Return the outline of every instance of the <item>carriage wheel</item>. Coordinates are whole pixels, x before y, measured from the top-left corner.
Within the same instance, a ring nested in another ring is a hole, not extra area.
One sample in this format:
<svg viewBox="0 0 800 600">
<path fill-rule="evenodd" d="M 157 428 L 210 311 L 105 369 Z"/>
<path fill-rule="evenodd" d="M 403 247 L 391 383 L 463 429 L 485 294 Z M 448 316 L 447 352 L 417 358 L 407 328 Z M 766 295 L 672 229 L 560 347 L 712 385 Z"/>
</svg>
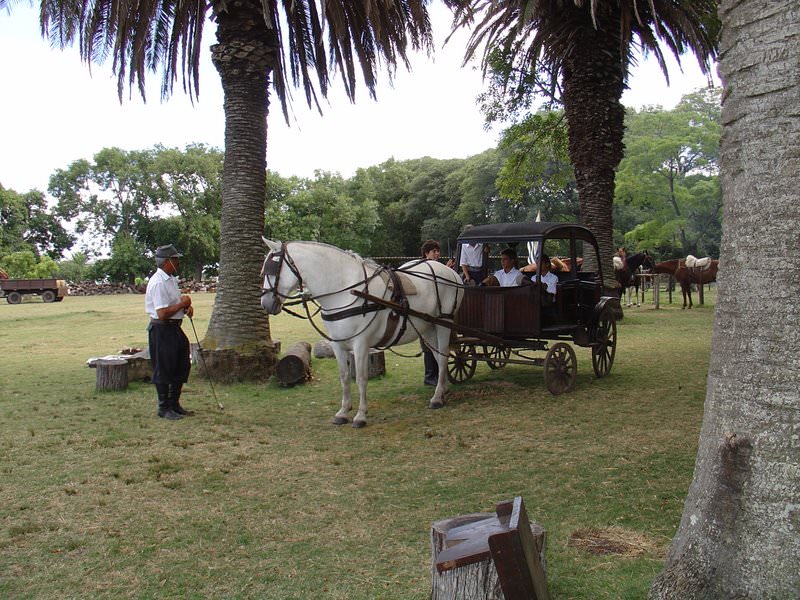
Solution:
<svg viewBox="0 0 800 600">
<path fill-rule="evenodd" d="M 577 361 L 575 353 L 572 347 L 568 343 L 560 342 L 551 347 L 546 354 L 544 366 L 544 372 L 545 384 L 547 388 L 553 395 L 557 395 L 574 390 L 577 377 Z"/>
<path fill-rule="evenodd" d="M 613 365 L 615 353 L 617 337 L 616 320 L 609 310 L 604 310 L 595 328 L 594 343 L 592 347 L 592 361 L 593 367 L 596 377 L 601 378 L 609 373 Z"/>
<path fill-rule="evenodd" d="M 459 384 L 469 380 L 474 375 L 476 368 L 477 360 L 475 359 L 472 345 L 462 344 L 457 348 L 451 349 L 448 356 L 447 369 L 447 375 L 450 382 L 455 384 Z"/>
<path fill-rule="evenodd" d="M 506 365 L 511 353 L 511 349 L 500 346 L 484 346 L 484 352 L 486 356 L 486 364 L 492 369 L 500 369 L 506 366 Z"/>
</svg>

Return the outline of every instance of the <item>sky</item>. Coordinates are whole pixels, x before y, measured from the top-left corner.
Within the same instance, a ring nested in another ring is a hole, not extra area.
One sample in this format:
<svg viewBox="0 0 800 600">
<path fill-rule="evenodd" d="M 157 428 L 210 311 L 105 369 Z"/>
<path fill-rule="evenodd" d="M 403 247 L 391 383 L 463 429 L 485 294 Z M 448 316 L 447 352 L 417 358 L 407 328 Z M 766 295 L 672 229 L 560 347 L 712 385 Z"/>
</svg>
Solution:
<svg viewBox="0 0 800 600">
<path fill-rule="evenodd" d="M 89 160 L 101 149 L 114 146 L 127 150 L 143 150 L 158 145 L 182 148 L 193 142 L 220 148 L 224 146 L 223 96 L 218 77 L 206 51 L 201 66 L 199 99 L 193 106 L 178 80 L 174 93 L 165 103 L 160 100 L 160 73 L 149 77 L 146 104 L 137 91 L 126 90 L 121 104 L 117 92 L 117 82 L 109 64 L 88 66 L 81 62 L 77 48 L 55 49 L 40 35 L 37 9 L 20 2 L 0 15 L 0 184 L 21 193 L 35 188 L 45 192 L 50 175 L 81 158 Z M 358 87 L 355 105 L 350 103 L 336 81 L 322 115 L 306 107 L 302 92 L 296 92 L 291 125 L 286 124 L 277 99 L 273 99 L 268 124 L 267 168 L 284 176 L 310 177 L 318 169 L 352 176 L 357 168 L 377 165 L 392 157 L 401 160 L 430 156 L 436 158 L 465 158 L 496 146 L 501 128 L 486 129 L 476 98 L 482 89 L 481 75 L 475 65 L 461 66 L 467 33 L 457 34 L 444 46 L 450 23 L 449 12 L 438 2 L 430 6 L 436 46 L 432 60 L 422 53 L 410 56 L 412 72 L 399 69 L 392 86 L 383 73 L 377 91 L 378 102 L 371 100 L 363 86 Z M 634 68 L 622 101 L 626 106 L 639 108 L 647 104 L 673 108 L 682 96 L 708 84 L 692 56 L 682 59 L 682 71 L 673 64 L 670 69 L 670 87 L 654 62 L 646 59 Z M 215 42 L 213 25 L 204 29 L 204 45 Z"/>
</svg>

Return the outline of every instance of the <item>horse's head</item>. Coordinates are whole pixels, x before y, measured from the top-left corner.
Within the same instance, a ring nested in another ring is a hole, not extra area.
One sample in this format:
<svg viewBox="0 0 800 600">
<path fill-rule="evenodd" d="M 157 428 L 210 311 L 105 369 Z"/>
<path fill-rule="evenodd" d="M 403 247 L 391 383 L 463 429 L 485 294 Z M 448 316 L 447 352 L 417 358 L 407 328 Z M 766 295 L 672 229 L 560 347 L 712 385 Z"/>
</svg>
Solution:
<svg viewBox="0 0 800 600">
<path fill-rule="evenodd" d="M 271 314 L 275 315 L 281 312 L 284 301 L 291 292 L 298 287 L 300 282 L 298 273 L 292 266 L 291 258 L 287 257 L 287 246 L 279 242 L 262 238 L 268 248 L 268 252 L 264 261 L 261 272 L 263 279 L 261 299 L 262 308 Z"/>
<path fill-rule="evenodd" d="M 643 253 L 642 269 L 651 272 L 655 270 L 655 262 L 650 254 L 646 250 Z"/>
</svg>

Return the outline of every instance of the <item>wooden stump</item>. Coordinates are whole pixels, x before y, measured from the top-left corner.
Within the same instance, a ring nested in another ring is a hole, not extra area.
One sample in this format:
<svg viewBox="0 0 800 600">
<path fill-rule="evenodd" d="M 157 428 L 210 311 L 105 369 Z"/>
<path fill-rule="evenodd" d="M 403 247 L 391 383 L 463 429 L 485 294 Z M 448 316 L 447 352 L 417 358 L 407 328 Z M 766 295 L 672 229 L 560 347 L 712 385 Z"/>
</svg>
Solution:
<svg viewBox="0 0 800 600">
<path fill-rule="evenodd" d="M 279 360 L 276 367 L 276 376 L 281 384 L 285 386 L 289 386 L 301 383 L 311 378 L 311 345 L 307 342 L 299 342 L 290 347 L 287 351 L 284 357 Z"/>
<path fill-rule="evenodd" d="M 545 554 L 546 546 L 546 532 L 539 524 L 529 522 L 522 497 L 496 504 L 496 517 L 489 513 L 474 513 L 434 522 L 431 531 L 432 563 L 432 600 L 548 600 Z"/>
<path fill-rule="evenodd" d="M 126 389 L 128 385 L 128 364 L 126 360 L 122 359 L 102 359 L 95 362 L 96 370 L 96 389 L 99 391 L 117 391 Z"/>
<path fill-rule="evenodd" d="M 432 569 L 432 587 L 431 600 L 500 600 L 504 599 L 495 567 L 488 552 L 485 558 L 464 567 L 449 570 L 439 573 L 436 566 L 438 556 L 447 546 L 447 535 L 450 530 L 467 525 L 477 524 L 492 516 L 488 513 L 475 513 L 449 518 L 433 523 L 431 529 Z"/>
<path fill-rule="evenodd" d="M 368 379 L 384 375 L 386 373 L 385 364 L 385 356 L 384 351 L 372 349 L 369 351 L 368 366 Z M 352 352 L 348 352 L 348 369 L 351 380 L 356 378 L 355 368 L 355 364 Z"/>
</svg>

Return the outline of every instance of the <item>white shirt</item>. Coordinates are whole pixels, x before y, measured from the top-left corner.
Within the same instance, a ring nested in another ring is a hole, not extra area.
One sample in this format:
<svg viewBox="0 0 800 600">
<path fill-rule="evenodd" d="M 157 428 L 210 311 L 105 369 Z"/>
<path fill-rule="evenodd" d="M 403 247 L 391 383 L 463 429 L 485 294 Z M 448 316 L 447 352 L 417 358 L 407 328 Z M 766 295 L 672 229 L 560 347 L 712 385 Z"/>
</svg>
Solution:
<svg viewBox="0 0 800 600">
<path fill-rule="evenodd" d="M 541 278 L 542 283 L 544 283 L 547 287 L 547 292 L 554 295 L 557 293 L 557 289 L 558 277 L 552 272 L 548 271 L 546 274 L 541 276 L 537 275 L 537 281 Z"/>
<path fill-rule="evenodd" d="M 475 243 L 473 244 L 462 244 L 461 249 L 460 266 L 478 268 L 482 267 L 483 257 L 483 244 L 479 243 Z"/>
<path fill-rule="evenodd" d="M 519 281 L 523 275 L 516 267 L 512 267 L 512 269 L 506 272 L 502 269 L 495 272 L 494 275 L 502 287 L 510 287 L 519 285 Z"/>
<path fill-rule="evenodd" d="M 154 319 L 158 319 L 157 309 L 165 308 L 181 301 L 181 295 L 177 278 L 167 274 L 159 267 L 148 282 L 145 297 L 145 311 Z M 185 316 L 182 309 L 172 315 L 171 319 L 181 319 Z"/>
</svg>

